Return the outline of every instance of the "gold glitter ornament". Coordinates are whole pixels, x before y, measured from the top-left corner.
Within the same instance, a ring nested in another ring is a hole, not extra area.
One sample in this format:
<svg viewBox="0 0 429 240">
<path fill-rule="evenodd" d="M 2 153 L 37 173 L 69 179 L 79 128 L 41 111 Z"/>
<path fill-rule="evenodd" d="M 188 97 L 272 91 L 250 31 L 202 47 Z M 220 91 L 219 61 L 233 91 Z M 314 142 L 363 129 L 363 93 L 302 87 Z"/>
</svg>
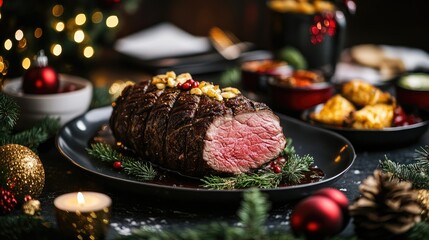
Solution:
<svg viewBox="0 0 429 240">
<path fill-rule="evenodd" d="M 8 189 L 15 194 L 17 200 L 22 202 L 26 195 L 31 195 L 32 197 L 36 197 L 40 195 L 43 189 L 45 181 L 45 172 L 41 161 L 37 154 L 27 147 L 16 144 L 8 144 L 0 147 L 0 183 L 4 183 Z"/>
</svg>

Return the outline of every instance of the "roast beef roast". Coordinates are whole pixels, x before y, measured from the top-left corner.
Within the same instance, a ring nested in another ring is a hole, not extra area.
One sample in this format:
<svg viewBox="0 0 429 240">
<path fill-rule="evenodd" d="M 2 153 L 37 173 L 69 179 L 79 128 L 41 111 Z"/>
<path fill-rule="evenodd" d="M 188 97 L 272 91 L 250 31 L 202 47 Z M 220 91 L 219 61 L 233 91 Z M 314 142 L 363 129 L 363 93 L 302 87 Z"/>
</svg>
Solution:
<svg viewBox="0 0 429 240">
<path fill-rule="evenodd" d="M 190 176 L 223 175 L 244 173 L 258 168 L 278 156 L 285 146 L 286 140 L 279 122 L 279 118 L 264 104 L 253 101 L 240 94 L 234 94 L 229 98 L 223 98 L 209 94 L 201 94 L 201 91 L 186 91 L 178 87 L 169 87 L 165 84 L 156 85 L 153 80 L 146 80 L 137 83 L 124 89 L 121 95 L 113 104 L 113 112 L 110 119 L 110 126 L 115 138 L 123 144 L 134 151 L 140 158 L 150 161 L 162 167 Z"/>
</svg>

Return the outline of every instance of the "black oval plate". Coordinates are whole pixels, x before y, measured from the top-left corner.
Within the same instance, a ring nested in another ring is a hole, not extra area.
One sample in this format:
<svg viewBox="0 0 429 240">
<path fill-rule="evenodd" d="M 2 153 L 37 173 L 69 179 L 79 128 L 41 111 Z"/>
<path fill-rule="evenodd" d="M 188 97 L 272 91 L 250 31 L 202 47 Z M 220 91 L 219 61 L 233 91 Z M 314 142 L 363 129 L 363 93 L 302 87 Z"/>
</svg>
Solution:
<svg viewBox="0 0 429 240">
<path fill-rule="evenodd" d="M 107 123 L 112 111 L 111 107 L 106 107 L 91 110 L 66 124 L 59 132 L 56 138 L 56 145 L 63 156 L 80 168 L 98 177 L 116 187 L 158 199 L 168 199 L 172 201 L 199 202 L 214 202 L 237 203 L 241 200 L 244 189 L 228 190 L 211 190 L 202 188 L 182 187 L 150 183 L 137 181 L 128 176 L 97 160 L 90 158 L 86 151 L 89 141 L 103 124 Z M 325 178 L 318 182 L 263 190 L 272 202 L 282 202 L 304 197 L 316 190 L 328 186 L 342 176 L 352 165 L 356 157 L 354 149 L 350 142 L 338 134 L 311 126 L 300 121 L 283 115 L 279 115 L 286 136 L 293 139 L 293 144 L 298 154 L 309 154 L 314 157 L 316 165 L 325 172 Z"/>
<path fill-rule="evenodd" d="M 324 104 L 320 104 L 304 111 L 301 116 L 304 121 L 318 127 L 336 132 L 348 139 L 358 150 L 367 150 L 385 148 L 385 149 L 409 145 L 419 140 L 420 137 L 426 132 L 429 127 L 429 121 L 426 116 L 423 117 L 424 121 L 415 124 L 404 126 L 384 128 L 385 129 L 355 129 L 343 127 L 339 127 L 321 123 L 312 120 L 309 116 L 313 113 L 321 110 Z"/>
</svg>

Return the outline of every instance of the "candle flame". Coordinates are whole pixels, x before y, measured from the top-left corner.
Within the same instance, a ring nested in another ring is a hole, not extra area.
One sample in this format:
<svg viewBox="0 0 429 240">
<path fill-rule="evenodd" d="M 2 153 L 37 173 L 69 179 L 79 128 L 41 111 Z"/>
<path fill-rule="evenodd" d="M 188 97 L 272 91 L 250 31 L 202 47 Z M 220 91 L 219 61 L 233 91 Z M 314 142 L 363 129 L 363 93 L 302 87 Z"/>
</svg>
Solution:
<svg viewBox="0 0 429 240">
<path fill-rule="evenodd" d="M 79 205 L 83 205 L 85 203 L 85 199 L 82 193 L 80 192 L 78 192 L 77 197 L 77 201 Z"/>
</svg>

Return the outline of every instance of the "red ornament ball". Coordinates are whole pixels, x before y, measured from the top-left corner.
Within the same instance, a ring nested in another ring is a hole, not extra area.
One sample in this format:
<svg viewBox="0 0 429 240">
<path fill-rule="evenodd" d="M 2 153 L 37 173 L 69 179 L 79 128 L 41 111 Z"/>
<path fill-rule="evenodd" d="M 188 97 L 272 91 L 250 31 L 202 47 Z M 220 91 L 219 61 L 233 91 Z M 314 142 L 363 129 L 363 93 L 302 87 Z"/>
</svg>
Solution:
<svg viewBox="0 0 429 240">
<path fill-rule="evenodd" d="M 48 66 L 44 67 L 33 67 L 27 70 L 28 71 L 24 74 L 23 81 L 23 89 L 24 93 L 33 94 L 50 94 L 57 93 L 59 88 L 59 80 L 58 75 L 54 69 Z"/>
<path fill-rule="evenodd" d="M 340 207 L 332 200 L 323 196 L 311 196 L 299 202 L 292 212 L 290 222 L 292 230 L 298 236 L 304 235 L 308 239 L 322 239 L 336 235 L 342 230 L 343 222 L 343 215 Z"/>
<path fill-rule="evenodd" d="M 313 193 L 312 196 L 323 196 L 328 198 L 335 202 L 342 210 L 348 212 L 349 202 L 347 198 L 344 193 L 337 189 L 333 188 L 323 188 Z"/>
<path fill-rule="evenodd" d="M 57 93 L 59 89 L 60 84 L 58 75 L 56 71 L 52 67 L 48 66 L 48 60 L 43 51 L 40 51 L 36 57 L 32 67 L 29 68 L 25 73 L 23 77 L 23 85 L 22 83 L 23 92 L 29 94 L 50 94 Z"/>
<path fill-rule="evenodd" d="M 313 193 L 312 196 L 323 196 L 328 198 L 335 202 L 340 208 L 342 212 L 343 216 L 343 225 L 342 229 L 344 229 L 347 225 L 349 221 L 349 212 L 348 208 L 349 206 L 349 202 L 347 198 L 344 193 L 337 189 L 333 188 L 323 188 Z"/>
</svg>

